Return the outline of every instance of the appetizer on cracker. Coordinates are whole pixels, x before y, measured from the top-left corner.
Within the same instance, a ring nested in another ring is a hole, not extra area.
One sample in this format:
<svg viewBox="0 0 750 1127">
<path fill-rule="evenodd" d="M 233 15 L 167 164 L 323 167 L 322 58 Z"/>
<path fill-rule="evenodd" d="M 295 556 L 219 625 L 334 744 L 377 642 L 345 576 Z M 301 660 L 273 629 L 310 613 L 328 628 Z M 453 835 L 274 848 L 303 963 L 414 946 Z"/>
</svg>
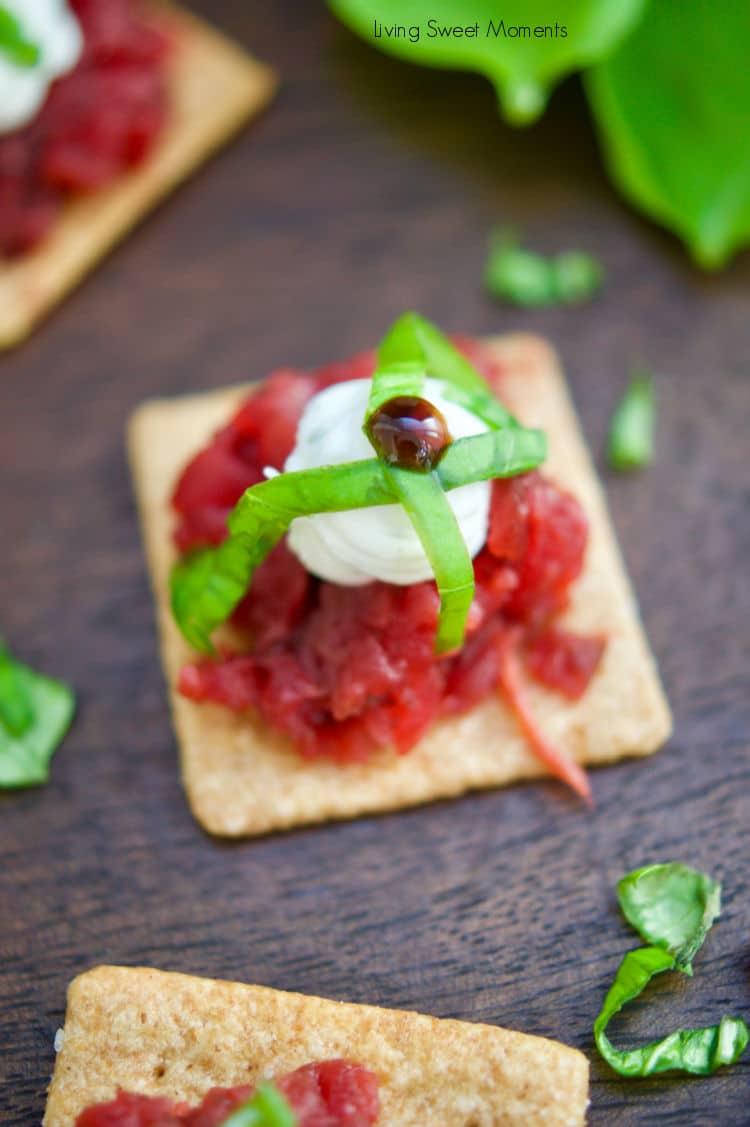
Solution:
<svg viewBox="0 0 750 1127">
<path fill-rule="evenodd" d="M 27 334 L 33 326 L 123 234 L 269 98 L 275 83 L 271 72 L 200 21 L 167 4 L 133 0 L 1 0 L 0 5 L 0 347 L 13 344 Z"/>
<path fill-rule="evenodd" d="M 334 1001 L 255 986 L 192 977 L 144 968 L 100 967 L 75 979 L 69 988 L 67 1012 L 43 1127 L 94 1127 L 199 1124 L 203 1127 L 405 1127 L 495 1127 L 580 1127 L 588 1101 L 588 1064 L 583 1054 L 560 1043 L 495 1027 Z"/>
<path fill-rule="evenodd" d="M 590 787 L 581 765 L 654 751 L 669 733 L 670 718 L 598 488 L 552 352 L 534 338 L 452 342 L 424 319 L 409 313 L 396 322 L 377 350 L 313 372 L 277 371 L 250 393 L 238 390 L 147 404 L 136 413 L 131 430 L 131 452 L 159 612 L 167 673 L 190 803 L 202 823 L 214 833 L 237 834 L 403 806 L 551 771 L 588 799 Z"/>
</svg>

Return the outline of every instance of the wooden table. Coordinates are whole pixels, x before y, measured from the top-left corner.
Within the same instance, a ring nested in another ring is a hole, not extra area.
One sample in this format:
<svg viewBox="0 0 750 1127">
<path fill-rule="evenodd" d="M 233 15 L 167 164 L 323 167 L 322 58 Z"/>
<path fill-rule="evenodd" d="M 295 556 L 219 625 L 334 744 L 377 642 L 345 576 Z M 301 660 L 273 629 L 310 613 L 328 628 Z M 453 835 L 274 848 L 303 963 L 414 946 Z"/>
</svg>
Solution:
<svg viewBox="0 0 750 1127">
<path fill-rule="evenodd" d="M 592 1023 L 623 952 L 636 942 L 617 913 L 613 886 L 623 872 L 649 861 L 681 859 L 723 879 L 725 912 L 698 958 L 696 980 L 666 976 L 622 1024 L 622 1035 L 641 1038 L 736 1012 L 749 1016 L 748 761 L 750 635 L 748 481 L 750 260 L 746 254 L 718 278 L 693 270 L 678 245 L 626 209 L 605 180 L 580 92 L 572 84 L 557 94 L 542 124 L 521 133 L 500 124 L 489 85 L 478 78 L 413 69 L 369 51 L 316 4 L 200 1 L 196 6 L 282 71 L 284 87 L 267 114 L 126 241 L 27 345 L 0 363 L 2 631 L 26 661 L 71 680 L 80 697 L 76 725 L 56 759 L 49 786 L 0 798 L 0 1119 L 24 1127 L 40 1120 L 69 978 L 98 962 L 144 964 L 506 1025 L 570 1041 L 592 1059 L 592 1125 L 747 1123 L 750 1058 L 710 1080 L 620 1081 L 596 1058 Z M 388 816 L 230 845 L 210 841 L 192 821 L 181 791 L 123 442 L 126 415 L 145 395 L 179 393 L 260 376 L 274 366 L 316 364 L 369 344 L 408 306 L 451 328 L 477 333 L 523 328 L 547 334 L 559 348 L 598 464 L 608 416 L 634 362 L 658 372 L 659 420 L 657 464 L 641 476 L 605 479 L 615 520 L 676 717 L 676 735 L 661 755 L 595 773 L 596 810 L 590 814 L 553 784 L 528 785 Z M 487 231 L 496 223 L 517 223 L 540 250 L 583 246 L 603 259 L 609 283 L 596 305 L 523 314 L 491 303 L 481 289 Z"/>
</svg>

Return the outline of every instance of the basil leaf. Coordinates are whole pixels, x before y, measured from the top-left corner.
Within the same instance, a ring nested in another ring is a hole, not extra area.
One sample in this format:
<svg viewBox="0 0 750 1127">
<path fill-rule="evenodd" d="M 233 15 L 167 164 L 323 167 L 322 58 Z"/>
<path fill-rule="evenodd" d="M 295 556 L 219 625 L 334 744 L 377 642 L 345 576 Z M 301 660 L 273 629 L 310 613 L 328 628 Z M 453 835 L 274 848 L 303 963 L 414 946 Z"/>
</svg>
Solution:
<svg viewBox="0 0 750 1127">
<path fill-rule="evenodd" d="M 634 375 L 628 388 L 614 411 L 610 425 L 607 452 L 608 462 L 613 469 L 624 471 L 646 467 L 653 460 L 655 416 L 655 399 L 652 379 L 649 375 L 642 373 Z"/>
<path fill-rule="evenodd" d="M 393 370 L 400 366 L 414 365 L 411 371 L 416 379 L 417 371 L 443 382 L 445 396 L 466 408 L 483 421 L 494 428 L 518 425 L 515 420 L 492 393 L 484 380 L 472 365 L 436 326 L 416 313 L 411 312 L 403 315 L 396 321 L 380 345 L 378 352 L 378 369 L 373 378 L 373 389 L 367 411 L 368 416 L 389 398 L 395 395 L 416 394 L 412 391 L 400 390 L 381 394 L 376 390 L 382 377 L 380 369 Z"/>
<path fill-rule="evenodd" d="M 54 752 L 63 738 L 71 722 L 75 705 L 73 693 L 64 683 L 37 673 L 28 667 L 14 660 L 3 649 L 0 659 L 0 787 L 8 788 L 29 786 L 44 783 L 49 777 L 49 764 Z"/>
<path fill-rule="evenodd" d="M 547 457 L 547 440 L 544 431 L 515 427 L 457 440 L 451 443 L 438 463 L 435 471 L 444 489 L 449 490 L 471 483 L 490 479 L 514 476 L 537 468 Z"/>
<path fill-rule="evenodd" d="M 34 719 L 34 714 L 32 700 L 19 666 L 13 659 L 0 638 L 0 730 L 4 727 L 11 736 L 21 736 L 29 729 Z"/>
<path fill-rule="evenodd" d="M 493 234 L 485 270 L 485 285 L 491 295 L 518 306 L 531 308 L 559 304 L 573 304 L 591 298 L 601 287 L 604 272 L 593 257 L 580 251 L 569 251 L 548 258 L 522 248 L 514 234 L 508 231 L 498 231 Z"/>
<path fill-rule="evenodd" d="M 17 66 L 32 67 L 38 62 L 40 55 L 39 47 L 27 38 L 21 24 L 15 15 L 4 5 L 0 5 L 0 54 L 6 54 Z"/>
<path fill-rule="evenodd" d="M 625 917 L 646 942 L 665 949 L 675 956 L 675 966 L 692 976 L 692 959 L 701 946 L 711 926 L 720 913 L 721 901 L 721 886 L 709 876 L 679 863 L 648 865 L 628 874 L 617 883 L 617 897 Z"/>
<path fill-rule="evenodd" d="M 472 0 L 471 4 L 459 4 L 450 0 L 354 0 L 329 0 L 330 9 L 352 30 L 383 51 L 416 63 L 433 67 L 480 71 L 494 83 L 504 117 L 513 124 L 526 124 L 536 119 L 544 110 L 550 89 L 565 75 L 608 55 L 640 18 L 646 0 L 577 0 L 562 7 L 551 0 L 506 0 L 500 8 L 495 0 Z"/>
<path fill-rule="evenodd" d="M 712 1073 L 721 1066 L 735 1063 L 748 1044 L 748 1027 L 742 1019 L 724 1017 L 718 1026 L 677 1031 L 664 1038 L 635 1049 L 622 1051 L 614 1048 L 605 1031 L 610 1019 L 642 992 L 654 976 L 676 966 L 675 956 L 659 947 L 651 946 L 628 952 L 624 957 L 594 1025 L 595 1042 L 599 1051 L 609 1065 L 623 1077 L 641 1077 L 672 1070 L 704 1075 Z"/>
<path fill-rule="evenodd" d="M 690 0 L 659 0 L 648 5 L 644 18 L 619 48 L 585 75 L 585 85 L 612 179 L 633 204 L 676 233 L 686 243 L 697 263 L 706 268 L 720 268 L 737 248 L 750 241 L 750 147 L 748 143 L 748 116 L 750 104 L 750 69 L 747 58 L 750 41 L 750 6 L 743 0 Z"/>
<path fill-rule="evenodd" d="M 261 1083 L 252 1098 L 232 1113 L 219 1127 L 296 1127 L 297 1118 L 292 1109 L 277 1087 L 270 1083 Z"/>
<path fill-rule="evenodd" d="M 458 648 L 463 642 L 466 620 L 474 594 L 474 573 L 472 561 L 455 514 L 436 475 L 412 471 L 393 466 L 385 466 L 386 474 L 393 484 L 394 492 L 405 508 L 432 568 L 440 597 L 440 609 L 435 646 L 436 653 L 443 653 Z"/>
</svg>

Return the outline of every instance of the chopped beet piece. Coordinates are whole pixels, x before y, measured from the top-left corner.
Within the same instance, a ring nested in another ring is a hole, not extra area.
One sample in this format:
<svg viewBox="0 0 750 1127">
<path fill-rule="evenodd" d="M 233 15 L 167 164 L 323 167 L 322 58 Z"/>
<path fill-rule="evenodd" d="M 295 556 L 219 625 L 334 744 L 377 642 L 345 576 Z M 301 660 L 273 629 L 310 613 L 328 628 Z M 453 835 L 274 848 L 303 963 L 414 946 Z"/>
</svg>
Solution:
<svg viewBox="0 0 750 1127">
<path fill-rule="evenodd" d="M 529 641 L 526 653 L 527 668 L 537 680 L 562 693 L 572 700 L 578 700 L 586 690 L 601 660 L 606 644 L 606 637 L 599 635 L 579 635 L 558 627 L 550 627 Z"/>
<path fill-rule="evenodd" d="M 534 637 L 541 647 L 545 629 L 566 604 L 569 588 L 582 569 L 587 536 L 587 521 L 577 501 L 537 472 L 494 482 L 488 542 L 475 560 L 476 595 L 469 615 L 467 641 L 458 653 L 436 659 L 433 650 L 439 603 L 434 582 L 402 587 L 376 582 L 360 587 L 343 587 L 311 577 L 282 542 L 256 572 L 252 586 L 231 620 L 247 640 L 238 652 L 228 652 L 217 660 L 200 659 L 182 669 L 179 691 L 196 701 L 214 701 L 236 711 L 254 709 L 272 727 L 288 736 L 305 757 L 324 756 L 343 761 L 362 760 L 384 745 L 408 753 L 439 715 L 465 711 L 498 689 L 502 679 L 502 651 L 508 638 Z M 226 517 L 245 488 L 260 480 L 267 464 L 280 469 L 291 450 L 304 406 L 317 389 L 346 379 L 370 377 L 374 354 L 364 353 L 309 374 L 284 369 L 273 374 L 183 471 L 172 501 L 180 519 L 175 538 L 180 550 L 219 542 L 226 533 Z M 596 662 L 587 671 L 585 646 L 565 659 L 539 657 L 547 682 L 570 696 L 572 683 L 583 692 Z M 479 368 L 497 381 L 498 371 L 479 344 L 461 338 L 459 346 Z"/>
<path fill-rule="evenodd" d="M 27 126 L 0 138 L 0 256 L 15 257 L 34 249 L 50 231 L 65 199 L 72 193 L 90 192 L 110 183 L 148 157 L 168 118 L 168 95 L 163 63 L 169 45 L 162 33 L 147 21 L 135 0 L 72 0 L 72 7 L 81 24 L 84 40 L 83 55 L 73 70 L 52 83 L 43 108 Z"/>
<path fill-rule="evenodd" d="M 330 1060 L 308 1064 L 272 1081 L 281 1091 L 297 1117 L 297 1127 L 369 1127 L 377 1121 L 380 1110 L 377 1076 L 362 1065 L 342 1060 Z M 120 1091 L 114 1100 L 85 1109 L 76 1119 L 76 1127 L 219 1127 L 230 1114 L 249 1099 L 253 1091 L 251 1086 L 244 1085 L 233 1088 L 212 1088 L 196 1108 L 190 1109 L 185 1104 L 176 1104 L 162 1097 L 150 1097 Z"/>
</svg>

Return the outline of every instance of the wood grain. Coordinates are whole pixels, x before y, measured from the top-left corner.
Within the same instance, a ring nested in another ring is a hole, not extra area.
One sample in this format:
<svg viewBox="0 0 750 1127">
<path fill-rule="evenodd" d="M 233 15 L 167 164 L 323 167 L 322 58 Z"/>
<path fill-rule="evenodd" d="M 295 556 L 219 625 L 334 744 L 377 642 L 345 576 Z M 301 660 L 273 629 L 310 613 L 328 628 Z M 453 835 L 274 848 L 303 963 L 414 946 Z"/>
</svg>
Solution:
<svg viewBox="0 0 750 1127">
<path fill-rule="evenodd" d="M 590 1054 L 593 1019 L 619 958 L 633 941 L 615 909 L 614 882 L 627 869 L 651 860 L 679 859 L 708 869 L 725 881 L 724 914 L 699 956 L 695 980 L 663 981 L 623 1025 L 623 1039 L 750 1010 L 748 799 L 750 617 L 747 461 L 750 384 L 747 369 L 750 263 L 746 254 L 719 277 L 702 277 L 687 264 L 677 244 L 625 210 L 607 185 L 576 88 L 562 90 L 539 127 L 516 133 L 499 124 L 490 87 L 478 78 L 412 69 L 367 51 L 316 5 L 205 0 L 195 6 L 283 74 L 279 100 L 239 140 L 128 239 L 24 348 L 0 361 L 0 619 L 4 633 L 26 661 L 70 679 L 79 692 L 79 716 L 44 789 L 0 798 L 0 1122 L 17 1127 L 39 1122 L 69 977 L 95 963 L 139 963 L 503 1025 L 564 1040 Z M 675 714 L 675 737 L 658 757 L 598 771 L 593 815 L 542 782 L 415 811 L 223 847 L 200 834 L 182 798 L 122 437 L 126 417 L 140 399 L 241 382 L 280 364 L 318 363 L 370 343 L 397 313 L 410 305 L 452 329 L 486 334 L 521 329 L 543 333 L 558 345 L 592 449 L 600 452 L 608 416 L 633 362 L 646 361 L 659 375 L 658 461 L 646 475 L 605 479 L 611 508 Z M 497 221 L 518 223 L 541 250 L 577 246 L 599 253 L 609 274 L 606 291 L 592 307 L 518 314 L 486 300 L 479 284 L 487 231 Z M 593 1056 L 591 1125 L 746 1123 L 749 1060 L 709 1080 L 620 1082 Z"/>
</svg>

